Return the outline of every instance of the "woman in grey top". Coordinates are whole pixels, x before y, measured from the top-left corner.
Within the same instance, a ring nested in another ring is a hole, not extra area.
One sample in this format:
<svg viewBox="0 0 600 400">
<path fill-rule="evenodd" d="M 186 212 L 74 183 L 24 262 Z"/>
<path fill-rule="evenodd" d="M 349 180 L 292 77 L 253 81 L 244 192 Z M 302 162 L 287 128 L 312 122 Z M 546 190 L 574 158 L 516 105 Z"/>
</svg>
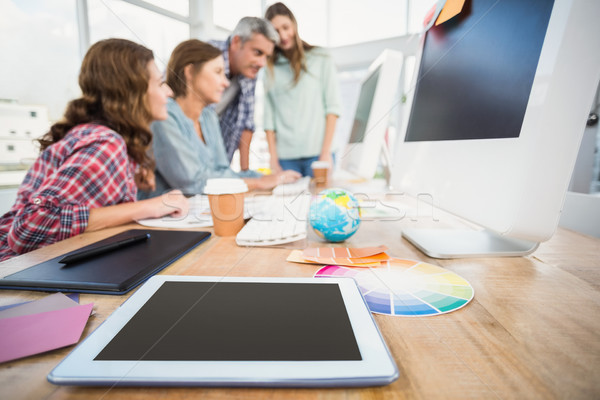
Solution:
<svg viewBox="0 0 600 400">
<path fill-rule="evenodd" d="M 243 178 L 250 189 L 270 189 L 281 183 L 291 183 L 301 176 L 293 171 L 284 171 L 276 174 L 263 176 L 255 171 L 234 172 L 230 167 L 221 135 L 218 117 L 213 108 L 206 106 L 218 102 L 229 83 L 225 75 L 224 61 L 220 50 L 206 43 L 193 39 L 181 43 L 174 50 L 169 61 L 167 71 L 167 83 L 172 89 L 175 97 L 167 103 L 168 119 L 152 124 L 154 158 L 156 162 L 156 189 L 152 192 L 141 193 L 140 197 L 144 198 L 157 196 L 171 189 L 178 189 L 188 194 L 201 194 L 208 178 Z"/>
</svg>

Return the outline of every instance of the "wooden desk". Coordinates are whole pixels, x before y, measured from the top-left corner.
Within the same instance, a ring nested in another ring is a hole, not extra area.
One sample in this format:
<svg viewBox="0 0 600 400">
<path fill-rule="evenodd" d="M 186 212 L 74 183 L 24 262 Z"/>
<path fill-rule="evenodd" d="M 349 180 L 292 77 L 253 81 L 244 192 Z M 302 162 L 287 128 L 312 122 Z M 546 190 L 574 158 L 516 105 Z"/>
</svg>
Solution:
<svg viewBox="0 0 600 400">
<path fill-rule="evenodd" d="M 389 386 L 357 389 L 242 389 L 216 388 L 87 388 L 54 386 L 46 381 L 46 376 L 72 349 L 66 348 L 0 365 L 0 399 L 187 399 L 191 398 L 214 399 L 345 399 L 462 398 L 481 399 L 600 398 L 600 240 L 562 229 L 531 256 L 520 258 L 487 258 L 447 260 L 430 260 L 400 237 L 402 227 L 431 225 L 433 221 L 416 221 L 406 218 L 400 221 L 366 221 L 347 243 L 351 248 L 385 244 L 393 256 L 430 262 L 454 271 L 468 280 L 475 289 L 475 297 L 469 305 L 452 313 L 433 317 L 406 318 L 375 315 L 376 320 L 399 367 L 401 377 Z M 213 237 L 162 272 L 162 274 L 201 275 L 311 277 L 319 266 L 286 263 L 290 249 L 243 248 L 236 246 L 233 238 Z M 1 276 L 129 228 L 123 227 L 79 236 L 0 264 Z M 96 314 L 90 318 L 83 336 L 87 336 L 128 297 L 110 296 L 81 294 L 81 303 L 94 302 Z M 0 291 L 0 305 L 41 298 L 45 293 L 18 291 Z M 442 216 L 436 225 L 457 224 L 451 217 Z"/>
</svg>

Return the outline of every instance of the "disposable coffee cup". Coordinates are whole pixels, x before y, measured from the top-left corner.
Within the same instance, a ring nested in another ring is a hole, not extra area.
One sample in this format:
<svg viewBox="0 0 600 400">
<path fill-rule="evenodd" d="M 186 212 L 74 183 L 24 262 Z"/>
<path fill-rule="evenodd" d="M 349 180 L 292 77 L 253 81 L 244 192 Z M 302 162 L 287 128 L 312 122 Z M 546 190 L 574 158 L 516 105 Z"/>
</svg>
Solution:
<svg viewBox="0 0 600 400">
<path fill-rule="evenodd" d="M 244 195 L 248 190 L 246 183 L 241 179 L 208 179 L 203 192 L 208 195 L 210 208 L 213 221 L 214 231 L 217 236 L 234 236 L 240 231 L 244 224 Z"/>
<path fill-rule="evenodd" d="M 314 161 L 311 165 L 313 171 L 314 181 L 317 186 L 325 186 L 327 185 L 330 166 L 329 162 L 323 161 Z"/>
</svg>

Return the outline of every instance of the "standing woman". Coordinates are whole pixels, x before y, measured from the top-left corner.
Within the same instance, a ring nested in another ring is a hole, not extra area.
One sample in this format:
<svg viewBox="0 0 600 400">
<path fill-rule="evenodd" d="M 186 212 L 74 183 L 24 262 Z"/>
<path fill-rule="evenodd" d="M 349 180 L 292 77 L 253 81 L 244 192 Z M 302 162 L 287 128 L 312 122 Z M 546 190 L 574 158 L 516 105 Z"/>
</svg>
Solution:
<svg viewBox="0 0 600 400">
<path fill-rule="evenodd" d="M 280 37 L 280 43 L 275 49 L 273 57 L 269 60 L 267 72 L 265 76 L 265 98 L 264 123 L 271 159 L 271 167 L 275 172 L 284 169 L 293 169 L 306 176 L 312 176 L 311 163 L 316 160 L 325 161 L 332 165 L 332 155 L 331 146 L 341 106 L 335 67 L 332 58 L 325 49 L 309 45 L 299 38 L 296 18 L 284 3 L 275 3 L 267 9 L 265 16 L 274 26 Z"/>
<path fill-rule="evenodd" d="M 153 187 L 153 162 L 146 154 L 152 138 L 149 128 L 151 121 L 167 118 L 166 103 L 171 91 L 164 83 L 154 61 L 152 51 L 131 41 L 120 39 L 109 39 L 98 42 L 91 47 L 84 58 L 78 79 L 83 95 L 69 103 L 62 121 L 53 125 L 48 133 L 40 139 L 41 152 L 19 188 L 16 201 L 10 211 L 0 217 L 0 261 L 70 237 L 82 233 L 120 225 L 144 218 L 156 218 L 166 215 L 185 215 L 188 210 L 187 200 L 178 192 L 172 192 L 161 198 L 136 202 L 137 184 L 143 187 Z"/>
</svg>

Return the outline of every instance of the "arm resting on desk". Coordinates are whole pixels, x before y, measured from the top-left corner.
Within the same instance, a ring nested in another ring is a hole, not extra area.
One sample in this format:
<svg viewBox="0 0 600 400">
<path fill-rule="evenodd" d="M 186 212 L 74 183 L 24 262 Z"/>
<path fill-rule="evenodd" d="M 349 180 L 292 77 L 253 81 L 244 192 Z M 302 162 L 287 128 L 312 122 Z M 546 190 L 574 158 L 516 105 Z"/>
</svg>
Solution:
<svg viewBox="0 0 600 400">
<path fill-rule="evenodd" d="M 89 211 L 88 227 L 84 231 L 89 232 L 121 225 L 141 219 L 154 218 L 159 218 L 166 215 L 171 215 L 175 217 L 186 216 L 189 208 L 187 200 L 180 190 L 174 190 L 160 196 L 145 200 L 140 201 L 93 209 Z"/>
<path fill-rule="evenodd" d="M 135 200 L 135 188 L 131 174 L 126 147 L 122 138 L 115 133 L 100 130 L 87 136 L 85 140 L 80 140 L 55 170 L 48 171 L 44 160 L 45 152 L 38 158 L 27 175 L 19 191 L 26 199 L 22 207 L 16 211 L 6 237 L 7 244 L 13 252 L 20 254 L 67 238 L 82 233 L 88 225 L 89 213 L 90 208 L 97 208 Z"/>
</svg>

